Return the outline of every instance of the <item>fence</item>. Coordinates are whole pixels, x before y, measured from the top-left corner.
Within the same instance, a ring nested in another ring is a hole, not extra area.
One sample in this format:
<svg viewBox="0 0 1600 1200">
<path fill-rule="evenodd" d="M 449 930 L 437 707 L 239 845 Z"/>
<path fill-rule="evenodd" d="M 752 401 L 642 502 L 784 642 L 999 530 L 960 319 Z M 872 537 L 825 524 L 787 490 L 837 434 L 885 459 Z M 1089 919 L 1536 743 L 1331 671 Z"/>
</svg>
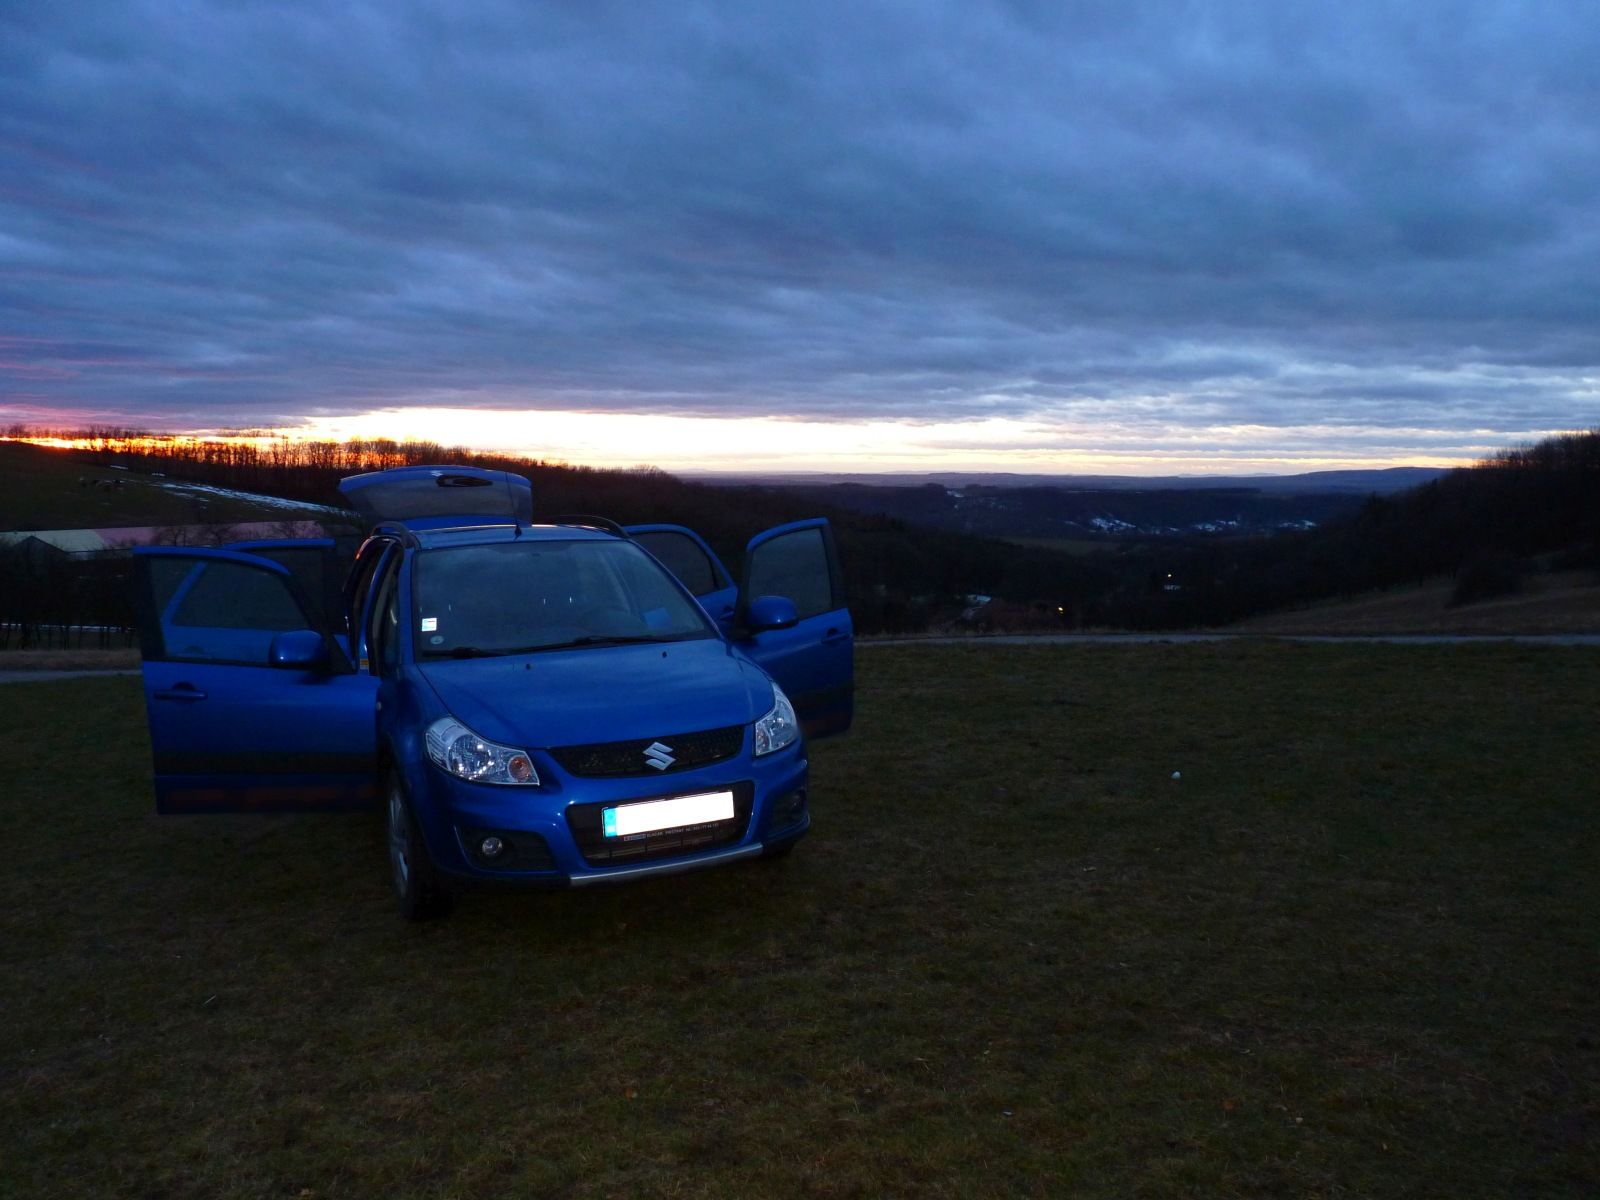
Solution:
<svg viewBox="0 0 1600 1200">
<path fill-rule="evenodd" d="M 33 540 L 0 549 L 0 649 L 55 648 L 112 648 L 133 645 L 134 633 L 130 577 L 131 557 L 125 549 L 72 553 Z"/>
</svg>

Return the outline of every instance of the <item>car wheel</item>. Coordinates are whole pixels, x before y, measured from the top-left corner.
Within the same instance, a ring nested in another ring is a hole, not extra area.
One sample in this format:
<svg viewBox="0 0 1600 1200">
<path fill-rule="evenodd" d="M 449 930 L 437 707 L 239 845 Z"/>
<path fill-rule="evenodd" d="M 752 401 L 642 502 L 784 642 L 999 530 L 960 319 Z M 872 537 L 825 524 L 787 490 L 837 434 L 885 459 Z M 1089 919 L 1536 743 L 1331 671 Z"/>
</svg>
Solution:
<svg viewBox="0 0 1600 1200">
<path fill-rule="evenodd" d="M 420 830 L 415 821 L 399 775 L 390 775 L 387 788 L 387 838 L 391 879 L 400 915 L 408 921 L 421 921 L 447 914 L 453 906 L 453 897 L 437 876 Z"/>
</svg>

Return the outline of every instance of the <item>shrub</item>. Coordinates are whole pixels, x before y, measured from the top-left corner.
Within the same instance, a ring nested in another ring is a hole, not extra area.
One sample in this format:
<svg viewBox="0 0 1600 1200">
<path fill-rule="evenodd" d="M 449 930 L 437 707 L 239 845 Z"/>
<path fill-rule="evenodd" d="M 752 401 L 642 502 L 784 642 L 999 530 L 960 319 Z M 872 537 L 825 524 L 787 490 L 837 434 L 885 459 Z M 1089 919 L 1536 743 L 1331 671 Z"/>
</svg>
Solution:
<svg viewBox="0 0 1600 1200">
<path fill-rule="evenodd" d="M 1454 588 L 1449 603 L 1451 607 L 1466 605 L 1521 592 L 1525 568 L 1521 560 L 1512 555 L 1503 553 L 1486 553 L 1471 558 L 1456 571 Z"/>
</svg>

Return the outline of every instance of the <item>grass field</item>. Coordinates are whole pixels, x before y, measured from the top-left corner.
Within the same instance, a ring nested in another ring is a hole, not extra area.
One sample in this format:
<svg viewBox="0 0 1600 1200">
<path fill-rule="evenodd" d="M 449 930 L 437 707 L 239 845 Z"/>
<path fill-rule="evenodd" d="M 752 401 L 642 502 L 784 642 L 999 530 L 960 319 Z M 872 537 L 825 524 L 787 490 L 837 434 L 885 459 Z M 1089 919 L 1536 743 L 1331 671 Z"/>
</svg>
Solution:
<svg viewBox="0 0 1600 1200">
<path fill-rule="evenodd" d="M 789 859 L 599 893 L 469 895 L 449 921 L 411 928 L 390 913 L 375 817 L 156 818 L 136 679 L 13 684 L 0 691 L 8 861 L 0 893 L 0 1195 L 173 1197 L 568 1196 L 1592 1197 L 1600 1191 L 1600 918 L 1595 649 L 1525 648 L 1236 645 L 1005 648 L 885 646 L 861 650 L 857 732 L 814 750 L 815 833 Z"/>
</svg>

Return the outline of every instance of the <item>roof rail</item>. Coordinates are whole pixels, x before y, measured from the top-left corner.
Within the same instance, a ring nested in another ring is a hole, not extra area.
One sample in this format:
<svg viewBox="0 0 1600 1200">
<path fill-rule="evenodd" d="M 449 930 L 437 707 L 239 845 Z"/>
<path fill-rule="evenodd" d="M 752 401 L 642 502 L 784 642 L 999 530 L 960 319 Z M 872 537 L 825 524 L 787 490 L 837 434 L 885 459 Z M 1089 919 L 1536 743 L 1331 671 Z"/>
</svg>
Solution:
<svg viewBox="0 0 1600 1200">
<path fill-rule="evenodd" d="M 473 522 L 459 525 L 441 526 L 429 526 L 419 530 L 413 530 L 407 527 L 407 533 L 452 533 L 494 529 L 510 529 L 520 534 L 520 526 L 513 520 L 489 520 L 491 521 Z"/>
<path fill-rule="evenodd" d="M 624 527 L 610 518 L 588 514 L 562 514 L 547 518 L 548 523 L 556 525 L 565 525 L 596 529 L 612 533 L 617 536 L 625 538 L 630 536 Z"/>
<path fill-rule="evenodd" d="M 473 521 L 457 525 L 428 525 L 420 529 L 414 528 L 404 520 L 392 520 L 380 522 L 370 531 L 369 536 L 383 536 L 393 538 L 408 546 L 420 546 L 422 536 L 428 535 L 497 530 L 510 530 L 515 536 L 520 536 L 521 528 L 514 520 L 497 520 Z"/>
</svg>

